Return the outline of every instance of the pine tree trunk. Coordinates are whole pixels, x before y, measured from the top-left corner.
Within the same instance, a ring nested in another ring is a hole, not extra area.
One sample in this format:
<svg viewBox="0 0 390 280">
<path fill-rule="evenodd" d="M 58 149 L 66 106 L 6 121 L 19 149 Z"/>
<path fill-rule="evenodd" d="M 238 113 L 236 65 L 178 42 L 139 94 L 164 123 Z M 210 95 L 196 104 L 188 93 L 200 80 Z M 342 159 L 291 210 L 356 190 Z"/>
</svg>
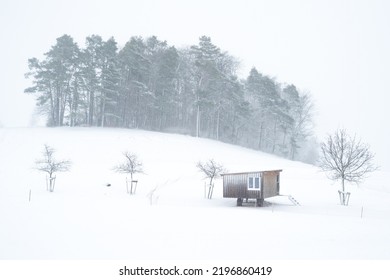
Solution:
<svg viewBox="0 0 390 280">
<path fill-rule="evenodd" d="M 197 108 L 196 123 L 196 137 L 200 137 L 200 107 L 198 103 Z"/>
<path fill-rule="evenodd" d="M 263 130 L 263 121 L 260 126 L 259 136 L 258 145 L 258 149 L 261 150 L 262 150 Z"/>
<path fill-rule="evenodd" d="M 60 107 L 60 101 L 58 96 L 57 95 L 55 102 L 55 114 L 54 125 L 56 126 L 60 126 L 59 118 L 60 112 L 59 105 Z"/>
<path fill-rule="evenodd" d="M 217 120 L 216 135 L 216 140 L 219 140 L 219 136 L 220 124 L 220 109 L 218 109 L 217 116 Z"/>
<path fill-rule="evenodd" d="M 104 127 L 105 125 L 105 118 L 106 102 L 106 98 L 105 93 L 102 98 L 101 114 L 101 127 Z"/>
<path fill-rule="evenodd" d="M 275 120 L 274 124 L 273 137 L 272 153 L 274 154 L 275 153 L 276 143 L 277 138 L 276 135 L 277 122 Z"/>
<path fill-rule="evenodd" d="M 93 125 L 94 106 L 94 93 L 91 91 L 89 94 L 89 102 L 88 119 L 88 125 L 91 126 Z"/>
</svg>

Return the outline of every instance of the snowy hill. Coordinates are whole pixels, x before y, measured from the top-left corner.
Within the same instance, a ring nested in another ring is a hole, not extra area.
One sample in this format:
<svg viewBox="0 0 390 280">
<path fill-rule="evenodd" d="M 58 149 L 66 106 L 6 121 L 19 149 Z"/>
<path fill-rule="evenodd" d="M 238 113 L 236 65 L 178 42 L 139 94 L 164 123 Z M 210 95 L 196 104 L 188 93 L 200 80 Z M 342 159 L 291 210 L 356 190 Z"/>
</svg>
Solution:
<svg viewBox="0 0 390 280">
<path fill-rule="evenodd" d="M 361 187 L 349 186 L 351 193 L 350 206 L 346 207 L 338 205 L 338 185 L 331 182 L 314 166 L 290 161 L 259 152 L 214 141 L 186 136 L 134 130 L 86 128 L 0 128 L 0 259 L 224 259 L 390 259 L 390 189 L 386 183 L 390 178 L 389 174 L 378 172 Z M 235 200 L 222 198 L 222 182 L 218 179 L 213 200 L 204 199 L 204 181 L 196 166 L 196 162 L 214 159 L 222 164 L 231 172 L 283 169 L 281 176 L 281 193 L 294 196 L 302 206 L 295 206 L 285 197 L 267 198 L 267 207 L 257 208 L 252 204 L 237 208 Z M 70 172 L 58 173 L 55 192 L 46 192 L 45 174 L 34 169 L 34 162 L 41 157 L 41 152 L 44 144 L 52 145 L 58 158 L 71 160 L 73 164 Z M 125 175 L 113 172 L 112 168 L 123 160 L 122 152 L 127 150 L 135 153 L 143 163 L 145 173 L 135 175 L 139 182 L 136 195 L 126 194 Z M 152 200 L 149 193 L 154 190 Z"/>
</svg>

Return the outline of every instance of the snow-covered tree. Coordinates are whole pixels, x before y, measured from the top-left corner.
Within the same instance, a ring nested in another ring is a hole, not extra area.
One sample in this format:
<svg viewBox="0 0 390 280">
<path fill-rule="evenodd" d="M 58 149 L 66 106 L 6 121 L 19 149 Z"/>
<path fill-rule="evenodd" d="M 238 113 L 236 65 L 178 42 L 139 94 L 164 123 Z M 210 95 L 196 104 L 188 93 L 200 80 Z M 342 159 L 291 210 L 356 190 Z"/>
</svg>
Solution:
<svg viewBox="0 0 390 280">
<path fill-rule="evenodd" d="M 32 85 L 24 92 L 37 94 L 37 104 L 41 111 L 47 118 L 47 124 L 51 126 L 104 126 L 134 128 L 181 133 L 201 137 L 205 137 L 236 144 L 292 158 L 300 158 L 298 154 L 311 132 L 312 103 L 308 95 L 299 93 L 293 84 L 284 88 L 273 78 L 263 74 L 253 67 L 246 79 L 239 79 L 237 75 L 240 64 L 238 59 L 216 46 L 208 36 L 201 36 L 197 45 L 179 49 L 153 36 L 144 39 L 140 36 L 132 36 L 122 48 L 118 49 L 116 41 L 112 37 L 106 41 L 99 35 L 88 36 L 85 41 L 85 46 L 80 48 L 69 35 L 62 35 L 41 60 L 33 58 L 28 61 L 30 72 L 25 75 L 32 80 Z"/>
<path fill-rule="evenodd" d="M 64 35 L 58 38 L 56 44 L 45 54 L 45 58 L 42 62 L 35 58 L 29 59 L 29 71 L 25 77 L 33 77 L 33 86 L 25 89 L 25 93 L 33 93 L 38 94 L 37 103 L 41 110 L 48 117 L 47 122 L 49 126 L 61 126 L 65 124 L 64 121 L 67 111 L 69 111 L 69 105 L 72 98 L 74 73 L 77 69 L 77 65 L 79 56 L 79 49 L 77 45 L 69 35 Z"/>
<path fill-rule="evenodd" d="M 154 99 L 154 94 L 148 88 L 150 70 L 152 65 L 150 59 L 147 54 L 147 47 L 142 37 L 132 37 L 119 52 L 118 57 L 121 77 L 120 82 L 120 94 L 121 98 L 119 103 L 120 107 L 118 109 L 121 115 L 122 126 L 138 128 L 148 124 L 144 121 L 149 119 L 148 115 Z"/>
<path fill-rule="evenodd" d="M 196 96 L 195 110 L 196 114 L 196 137 L 201 136 L 202 124 L 202 120 L 207 120 L 207 110 L 213 103 L 216 93 L 216 88 L 220 75 L 220 71 L 218 70 L 217 63 L 221 55 L 220 49 L 211 42 L 211 38 L 206 36 L 199 37 L 199 44 L 191 47 L 191 49 L 194 59 L 193 71 L 195 80 L 195 87 L 194 92 Z"/>
<path fill-rule="evenodd" d="M 117 56 L 117 44 L 113 37 L 111 38 L 105 42 L 103 42 L 102 46 L 100 85 L 100 94 L 98 100 L 98 124 L 103 127 L 106 126 L 117 126 L 119 115 L 118 117 L 117 110 L 119 98 L 119 82 L 120 78 L 119 69 L 119 64 Z"/>
<path fill-rule="evenodd" d="M 289 137 L 289 156 L 293 161 L 298 153 L 298 152 L 301 147 L 307 140 L 312 134 L 313 128 L 314 127 L 313 120 L 313 110 L 314 106 L 313 102 L 308 94 L 303 94 L 299 92 L 297 88 L 293 85 L 288 85 L 282 90 L 283 98 L 287 101 L 288 107 L 288 113 L 291 117 L 292 121 L 287 128 L 288 133 Z"/>
<path fill-rule="evenodd" d="M 250 122 L 251 126 L 250 133 L 247 135 L 253 140 L 257 139 L 257 143 L 251 144 L 257 149 L 274 153 L 276 148 L 278 137 L 278 132 L 283 125 L 291 122 L 291 118 L 287 113 L 287 105 L 280 95 L 280 89 L 275 80 L 258 72 L 256 68 L 252 68 L 246 82 L 246 91 L 248 100 L 251 106 L 251 117 Z"/>
</svg>

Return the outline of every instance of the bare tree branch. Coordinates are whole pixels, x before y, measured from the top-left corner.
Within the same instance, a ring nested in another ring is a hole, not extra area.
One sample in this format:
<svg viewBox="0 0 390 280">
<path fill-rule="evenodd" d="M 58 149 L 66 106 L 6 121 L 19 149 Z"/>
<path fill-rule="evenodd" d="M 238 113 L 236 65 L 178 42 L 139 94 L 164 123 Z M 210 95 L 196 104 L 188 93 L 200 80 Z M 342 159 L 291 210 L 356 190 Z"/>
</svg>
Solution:
<svg viewBox="0 0 390 280">
<path fill-rule="evenodd" d="M 212 159 L 210 159 L 210 160 L 204 163 L 200 162 L 198 162 L 196 166 L 201 172 L 205 174 L 205 179 L 209 179 L 209 189 L 208 198 L 210 199 L 212 198 L 213 186 L 213 181 L 214 179 L 219 177 L 221 173 L 225 172 L 225 168 L 220 164 L 216 162 Z"/>
<path fill-rule="evenodd" d="M 51 147 L 45 143 L 43 153 L 42 151 L 43 158 L 38 160 L 35 162 L 37 170 L 48 173 L 50 181 L 50 186 L 49 190 L 52 192 L 54 189 L 54 173 L 59 172 L 64 172 L 69 171 L 71 166 L 71 162 L 68 160 L 63 160 L 59 161 L 54 158 L 54 154 L 55 150 Z"/>
<path fill-rule="evenodd" d="M 123 152 L 123 154 L 126 159 L 125 162 L 120 164 L 115 167 L 114 166 L 114 171 L 118 172 L 119 173 L 124 173 L 131 174 L 131 176 L 136 173 L 142 173 L 143 171 L 143 167 L 142 162 L 140 162 L 137 156 L 137 155 L 127 151 Z"/>
<path fill-rule="evenodd" d="M 341 180 L 343 193 L 345 190 L 345 181 L 358 183 L 365 179 L 366 175 L 371 172 L 375 171 L 379 168 L 373 163 L 374 154 L 370 152 L 370 148 L 369 145 L 362 143 L 356 136 L 350 137 L 344 129 L 340 129 L 335 132 L 334 135 L 329 135 L 325 142 L 321 143 L 321 156 L 319 162 L 320 168 L 327 173 L 328 177 L 333 180 Z"/>
<path fill-rule="evenodd" d="M 143 166 L 142 162 L 138 159 L 137 155 L 127 151 L 123 152 L 123 154 L 125 158 L 125 162 L 122 163 L 118 165 L 113 168 L 114 171 L 120 173 L 130 174 L 131 179 L 130 183 L 131 185 L 130 192 L 128 187 L 128 183 L 126 180 L 126 185 L 127 191 L 128 193 L 133 194 L 133 183 L 134 185 L 134 194 L 136 188 L 137 182 L 133 180 L 133 175 L 137 173 L 143 173 Z"/>
</svg>

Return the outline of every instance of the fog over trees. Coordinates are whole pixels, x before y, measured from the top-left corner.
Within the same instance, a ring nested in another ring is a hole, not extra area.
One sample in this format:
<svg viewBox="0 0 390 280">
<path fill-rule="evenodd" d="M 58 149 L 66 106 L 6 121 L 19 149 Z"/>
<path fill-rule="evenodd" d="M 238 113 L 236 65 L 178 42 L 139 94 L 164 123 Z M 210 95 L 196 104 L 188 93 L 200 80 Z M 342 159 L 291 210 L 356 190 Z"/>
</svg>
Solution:
<svg viewBox="0 0 390 280">
<path fill-rule="evenodd" d="M 43 60 L 32 58 L 28 60 L 29 71 L 26 75 L 32 82 L 32 86 L 24 90 L 27 94 L 35 94 L 38 108 L 47 117 L 47 126 L 91 126 L 135 128 L 158 131 L 173 132 L 214 139 L 255 149 L 295 159 L 312 133 L 313 127 L 312 121 L 313 103 L 309 95 L 299 91 L 295 85 L 281 83 L 253 68 L 245 79 L 239 78 L 237 74 L 239 67 L 238 59 L 214 45 L 209 37 L 201 36 L 197 45 L 179 49 L 153 36 L 148 38 L 132 37 L 120 50 L 114 38 L 104 41 L 100 35 L 93 35 L 86 38 L 84 49 L 80 48 L 70 35 L 62 35 L 44 56 Z"/>
</svg>

